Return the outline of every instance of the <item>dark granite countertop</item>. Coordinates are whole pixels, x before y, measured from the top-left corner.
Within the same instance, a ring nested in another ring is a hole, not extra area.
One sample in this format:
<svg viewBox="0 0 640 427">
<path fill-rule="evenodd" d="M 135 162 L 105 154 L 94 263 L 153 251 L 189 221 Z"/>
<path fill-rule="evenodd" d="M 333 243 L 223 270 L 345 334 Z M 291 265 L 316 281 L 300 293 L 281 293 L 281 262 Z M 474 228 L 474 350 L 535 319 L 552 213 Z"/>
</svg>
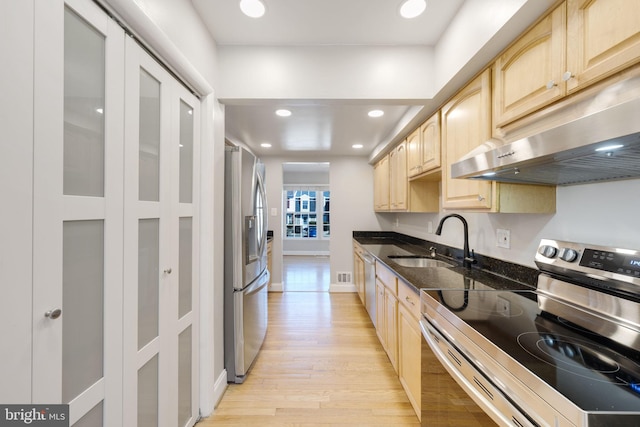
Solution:
<svg viewBox="0 0 640 427">
<path fill-rule="evenodd" d="M 461 262 L 462 256 L 462 250 L 392 232 L 371 232 L 353 231 L 353 239 L 378 260 L 394 271 L 402 280 L 413 287 L 418 293 L 420 289 L 464 289 L 505 290 L 534 290 L 539 270 L 476 254 L 478 261 L 471 269 L 463 267 Z M 452 264 L 452 267 L 405 267 L 394 261 L 393 256 L 423 256 L 430 257 L 429 247 L 436 247 L 436 259 Z"/>
</svg>

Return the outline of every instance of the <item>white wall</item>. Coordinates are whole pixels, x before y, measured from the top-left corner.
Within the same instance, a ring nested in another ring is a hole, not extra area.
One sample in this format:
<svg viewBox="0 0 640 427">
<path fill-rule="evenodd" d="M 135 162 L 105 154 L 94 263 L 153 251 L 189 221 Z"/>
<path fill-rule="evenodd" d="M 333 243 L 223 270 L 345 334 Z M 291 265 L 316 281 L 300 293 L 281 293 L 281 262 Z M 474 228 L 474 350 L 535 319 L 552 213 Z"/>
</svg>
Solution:
<svg viewBox="0 0 640 427">
<path fill-rule="evenodd" d="M 373 169 L 368 163 L 366 158 L 332 158 L 330 166 L 332 231 L 330 250 L 331 289 L 336 289 L 337 277 L 338 272 L 353 272 L 353 257 L 352 234 L 353 230 L 368 230 L 373 231 L 381 229 L 379 223 L 373 211 Z"/>
<path fill-rule="evenodd" d="M 34 69 L 33 48 L 34 38 L 33 1 L 8 2 L 3 0 L 0 4 L 0 51 L 3 57 L 3 65 L 0 69 L 0 91 L 4 100 L 0 103 L 0 186 L 0 260 L 0 288 L 3 294 L 0 303 L 1 320 L 0 332 L 3 342 L 0 348 L 0 379 L 11 386 L 0 387 L 0 402 L 7 404 L 23 404 L 31 401 L 32 311 L 32 233 L 33 139 L 33 102 L 34 96 L 33 83 Z"/>
<path fill-rule="evenodd" d="M 422 46 L 286 46 L 276 47 L 252 46 L 221 46 L 219 50 L 221 89 L 220 98 L 224 100 L 244 99 L 429 99 L 434 94 L 431 74 L 433 58 L 432 48 Z"/>
<path fill-rule="evenodd" d="M 493 214 L 456 212 L 463 215 L 469 223 L 469 233 L 470 247 L 479 253 L 530 267 L 535 267 L 533 260 L 540 238 L 547 238 L 620 247 L 630 249 L 640 249 L 640 228 L 638 224 L 638 213 L 640 209 L 640 200 L 635 196 L 640 188 L 640 179 L 616 182 L 581 185 L 557 188 L 557 209 L 555 214 Z M 381 213 L 377 215 L 381 222 L 383 229 L 401 233 L 459 248 L 463 246 L 462 227 L 460 222 L 454 219 L 446 220 L 441 237 L 427 231 L 430 221 L 434 232 L 440 220 L 445 214 L 410 214 Z M 510 230 L 511 249 L 505 249 L 496 247 L 495 233 L 498 228 Z M 397 216 L 400 226 L 393 226 Z"/>
</svg>

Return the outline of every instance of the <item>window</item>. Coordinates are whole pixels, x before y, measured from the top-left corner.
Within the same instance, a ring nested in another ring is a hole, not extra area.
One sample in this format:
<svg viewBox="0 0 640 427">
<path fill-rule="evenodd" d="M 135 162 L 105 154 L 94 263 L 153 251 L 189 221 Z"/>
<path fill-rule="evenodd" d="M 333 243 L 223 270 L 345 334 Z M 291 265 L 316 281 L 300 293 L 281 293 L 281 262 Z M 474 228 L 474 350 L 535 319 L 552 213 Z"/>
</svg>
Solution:
<svg viewBox="0 0 640 427">
<path fill-rule="evenodd" d="M 330 191 L 315 190 L 307 189 L 292 189 L 284 191 L 285 205 L 285 233 L 286 238 L 298 239 L 307 239 L 330 238 Z"/>
</svg>

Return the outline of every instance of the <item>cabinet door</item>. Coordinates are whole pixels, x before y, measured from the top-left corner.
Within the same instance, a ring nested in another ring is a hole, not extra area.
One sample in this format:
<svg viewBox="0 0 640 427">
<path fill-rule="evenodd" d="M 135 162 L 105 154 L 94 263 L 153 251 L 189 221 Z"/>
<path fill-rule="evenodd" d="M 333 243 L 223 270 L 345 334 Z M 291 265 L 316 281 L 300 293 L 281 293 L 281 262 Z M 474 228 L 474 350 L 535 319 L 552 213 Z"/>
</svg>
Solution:
<svg viewBox="0 0 640 427">
<path fill-rule="evenodd" d="M 494 126 L 499 127 L 536 110 L 564 96 L 566 83 L 562 80 L 562 75 L 566 71 L 565 60 L 565 5 L 564 3 L 525 34 L 502 54 L 497 59 L 494 66 Z"/>
<path fill-rule="evenodd" d="M 439 168 L 441 165 L 441 144 L 440 121 L 440 115 L 439 112 L 428 119 L 420 128 L 421 138 L 421 152 L 420 166 L 421 172 L 427 172 L 431 170 Z"/>
<path fill-rule="evenodd" d="M 418 175 L 422 172 L 422 145 L 420 129 L 416 129 L 413 133 L 408 136 L 406 140 L 407 162 L 407 176 L 412 177 Z"/>
<path fill-rule="evenodd" d="M 390 175 L 391 179 L 390 186 L 390 202 L 392 210 L 406 210 L 408 206 L 407 195 L 408 180 L 407 179 L 407 155 L 405 142 L 401 142 L 390 154 Z"/>
<path fill-rule="evenodd" d="M 399 304 L 398 313 L 398 352 L 399 356 L 398 365 L 398 372 L 401 383 L 414 409 L 419 417 L 421 416 L 421 336 L 418 320 L 401 304 Z"/>
<path fill-rule="evenodd" d="M 390 206 L 389 200 L 390 196 L 390 181 L 389 156 L 387 155 L 378 162 L 374 167 L 374 207 L 375 211 L 388 211 Z"/>
<path fill-rule="evenodd" d="M 122 297 L 123 119 L 123 57 L 124 31 L 92 2 L 52 0 L 35 4 L 35 73 L 33 180 L 34 190 L 33 229 L 33 353 L 26 357 L 32 357 L 32 401 L 40 403 L 68 403 L 70 407 L 70 426 L 122 426 Z"/>
<path fill-rule="evenodd" d="M 132 39 L 126 39 L 126 82 L 127 86 L 125 135 L 124 278 L 124 321 L 126 326 L 124 334 L 124 425 L 157 426 L 193 425 L 197 418 L 197 399 L 198 277 L 196 268 L 198 255 L 197 181 L 199 112 L 197 100 L 190 94 Z"/>
<path fill-rule="evenodd" d="M 385 306 L 384 310 L 386 337 L 386 345 L 387 353 L 392 365 L 397 373 L 398 371 L 398 359 L 397 330 L 397 319 L 398 301 L 395 295 L 387 288 L 385 288 Z"/>
<path fill-rule="evenodd" d="M 385 316 L 385 286 L 380 280 L 376 279 L 376 332 L 381 343 L 384 349 L 387 350 L 387 344 L 386 342 L 387 338 Z"/>
<path fill-rule="evenodd" d="M 490 70 L 486 70 L 450 100 L 442 109 L 442 139 L 445 167 L 443 171 L 443 209 L 478 209 L 487 210 L 492 207 L 492 182 L 461 179 L 455 180 L 450 177 L 450 165 L 486 141 L 490 136 Z"/>
<path fill-rule="evenodd" d="M 572 77 L 566 82 L 569 93 L 575 91 L 624 69 L 633 64 L 640 62 L 640 2 L 625 0 L 568 0 L 567 49 L 567 70 Z"/>
</svg>

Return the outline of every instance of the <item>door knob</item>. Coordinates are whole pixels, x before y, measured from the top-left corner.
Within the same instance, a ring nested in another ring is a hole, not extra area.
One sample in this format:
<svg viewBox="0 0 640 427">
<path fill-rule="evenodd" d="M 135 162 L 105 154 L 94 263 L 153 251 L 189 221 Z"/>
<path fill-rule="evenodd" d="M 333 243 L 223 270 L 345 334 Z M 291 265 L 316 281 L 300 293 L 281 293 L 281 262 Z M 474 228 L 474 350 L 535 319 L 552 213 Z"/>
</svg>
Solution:
<svg viewBox="0 0 640 427">
<path fill-rule="evenodd" d="M 163 270 L 164 274 L 171 274 L 172 272 L 172 267 L 171 269 L 170 267 Z"/>
<path fill-rule="evenodd" d="M 45 313 L 45 317 L 49 318 L 53 320 L 57 319 L 61 316 L 62 310 L 58 308 L 59 309 L 50 310 Z"/>
</svg>

